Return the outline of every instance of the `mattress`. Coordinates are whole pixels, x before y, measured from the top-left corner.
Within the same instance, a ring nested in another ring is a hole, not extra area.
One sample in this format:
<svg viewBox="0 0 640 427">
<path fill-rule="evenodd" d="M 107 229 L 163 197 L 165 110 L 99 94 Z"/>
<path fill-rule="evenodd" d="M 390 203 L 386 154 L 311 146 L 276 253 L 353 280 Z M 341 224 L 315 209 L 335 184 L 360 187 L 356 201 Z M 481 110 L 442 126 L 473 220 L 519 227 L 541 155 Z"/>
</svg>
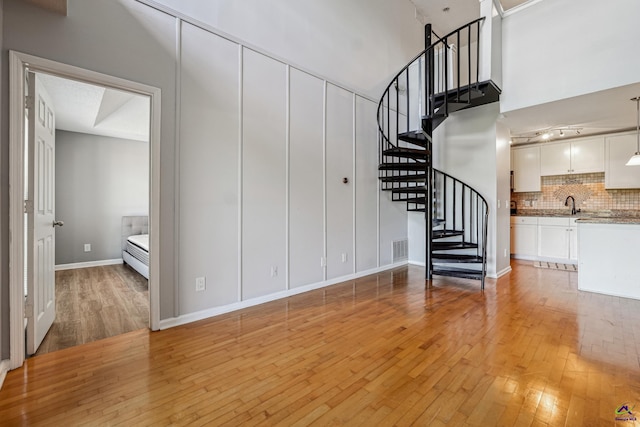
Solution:
<svg viewBox="0 0 640 427">
<path fill-rule="evenodd" d="M 142 234 L 138 235 L 129 236 L 127 239 L 125 250 L 133 257 L 141 262 L 148 267 L 149 263 L 149 234 Z"/>
</svg>

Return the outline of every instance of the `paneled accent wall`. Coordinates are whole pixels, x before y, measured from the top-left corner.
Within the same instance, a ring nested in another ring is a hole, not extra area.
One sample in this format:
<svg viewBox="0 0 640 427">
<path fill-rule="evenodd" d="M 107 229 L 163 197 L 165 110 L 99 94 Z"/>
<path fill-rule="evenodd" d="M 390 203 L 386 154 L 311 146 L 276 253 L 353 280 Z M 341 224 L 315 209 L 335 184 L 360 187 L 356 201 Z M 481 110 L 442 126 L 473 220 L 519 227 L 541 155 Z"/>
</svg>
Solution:
<svg viewBox="0 0 640 427">
<path fill-rule="evenodd" d="M 529 209 L 568 209 L 564 206 L 565 194 L 572 195 L 576 197 L 576 208 L 592 211 L 596 210 L 640 210 L 640 189 L 623 189 L 609 190 L 604 188 L 604 173 L 593 173 L 589 174 L 562 175 L 556 176 L 542 176 L 541 192 L 519 193 L 511 193 L 511 200 L 515 200 L 519 211 Z"/>
<path fill-rule="evenodd" d="M 206 311 L 251 299 L 280 295 L 303 286 L 317 285 L 371 271 L 392 264 L 392 241 L 407 239 L 407 215 L 402 204 L 393 204 L 388 193 L 380 193 L 377 175 L 378 149 L 375 102 L 316 76 L 187 22 L 178 21 L 180 102 L 177 152 L 179 160 L 179 253 L 178 316 Z M 195 292 L 196 277 L 206 277 L 206 291 Z"/>
</svg>

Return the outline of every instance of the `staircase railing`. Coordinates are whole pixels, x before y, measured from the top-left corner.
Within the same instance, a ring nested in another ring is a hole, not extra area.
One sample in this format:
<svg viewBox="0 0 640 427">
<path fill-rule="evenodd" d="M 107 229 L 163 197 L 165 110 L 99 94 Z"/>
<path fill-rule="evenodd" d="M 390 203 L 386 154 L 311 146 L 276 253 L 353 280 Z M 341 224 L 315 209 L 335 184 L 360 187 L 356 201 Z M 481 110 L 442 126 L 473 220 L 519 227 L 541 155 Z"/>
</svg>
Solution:
<svg viewBox="0 0 640 427">
<path fill-rule="evenodd" d="M 475 247 L 476 255 L 482 258 L 482 277 L 485 278 L 486 268 L 486 253 L 487 247 L 489 206 L 485 198 L 473 188 L 456 178 L 437 169 L 433 169 L 434 206 L 433 210 L 436 221 L 446 225 L 446 230 L 462 232 L 462 241 Z"/>
<path fill-rule="evenodd" d="M 481 259 L 483 288 L 486 269 L 486 255 L 488 206 L 483 197 L 472 188 L 451 176 L 433 169 L 432 158 L 432 132 L 451 112 L 471 106 L 473 97 L 481 96 L 479 76 L 480 66 L 480 35 L 481 25 L 485 18 L 481 17 L 455 30 L 431 43 L 432 33 L 430 24 L 426 27 L 425 36 L 427 48 L 416 56 L 396 74 L 384 91 L 378 105 L 377 116 L 379 135 L 379 156 L 381 188 L 392 192 L 392 201 L 406 201 L 408 211 L 425 211 L 427 236 L 426 243 L 426 278 L 430 279 L 433 272 L 434 224 L 443 224 L 444 229 L 439 236 L 455 232 L 457 236 L 463 236 L 463 247 L 477 247 L 478 255 Z M 454 207 L 451 213 L 447 210 L 447 199 Z"/>
<path fill-rule="evenodd" d="M 459 102 L 467 101 L 471 93 L 470 89 L 479 85 L 479 49 L 480 27 L 485 18 L 481 17 L 441 37 L 417 55 L 403 68 L 395 76 L 387 86 L 379 102 L 377 111 L 378 127 L 381 140 L 379 146 L 379 163 L 386 163 L 384 151 L 405 144 L 397 138 L 399 133 L 414 131 L 422 133 L 422 120 L 437 113 L 448 115 L 448 97 L 443 94 L 455 93 Z M 415 175 L 421 172 L 390 171 L 381 171 L 381 176 Z M 406 183 L 394 181 L 383 182 L 383 189 L 403 187 Z M 436 106 L 438 95 L 443 96 L 444 103 L 440 106 Z M 414 160 L 406 159 L 408 163 Z"/>
</svg>

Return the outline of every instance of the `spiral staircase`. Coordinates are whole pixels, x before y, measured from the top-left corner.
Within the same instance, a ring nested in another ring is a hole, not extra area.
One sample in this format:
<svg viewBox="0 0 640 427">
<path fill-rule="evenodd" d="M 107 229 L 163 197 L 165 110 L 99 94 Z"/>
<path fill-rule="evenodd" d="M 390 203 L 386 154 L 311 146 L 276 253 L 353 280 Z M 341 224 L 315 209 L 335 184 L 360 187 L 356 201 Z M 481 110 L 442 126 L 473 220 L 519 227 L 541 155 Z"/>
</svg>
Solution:
<svg viewBox="0 0 640 427">
<path fill-rule="evenodd" d="M 433 275 L 456 277 L 479 280 L 483 290 L 486 275 L 487 263 L 488 205 L 484 197 L 472 187 L 448 174 L 432 167 L 433 132 L 453 112 L 499 101 L 500 89 L 491 81 L 479 81 L 481 29 L 484 18 L 479 18 L 442 37 L 435 36 L 428 24 L 425 30 L 426 48 L 402 69 L 388 85 L 378 104 L 379 154 L 379 176 L 382 190 L 390 192 L 392 200 L 405 203 L 408 211 L 424 212 L 426 224 L 425 253 L 426 279 L 430 280 Z"/>
</svg>

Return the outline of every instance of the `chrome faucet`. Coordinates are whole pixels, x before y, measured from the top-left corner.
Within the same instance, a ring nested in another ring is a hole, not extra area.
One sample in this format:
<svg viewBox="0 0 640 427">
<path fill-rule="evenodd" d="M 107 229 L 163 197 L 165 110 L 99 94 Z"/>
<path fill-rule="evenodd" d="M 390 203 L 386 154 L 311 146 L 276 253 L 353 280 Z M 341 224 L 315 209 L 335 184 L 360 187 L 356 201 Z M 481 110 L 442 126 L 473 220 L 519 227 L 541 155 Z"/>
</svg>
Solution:
<svg viewBox="0 0 640 427">
<path fill-rule="evenodd" d="M 570 198 L 572 202 L 572 204 L 571 215 L 575 215 L 577 212 L 575 206 L 575 200 L 573 196 L 567 196 L 567 197 L 564 204 L 566 206 L 568 206 L 568 202 Z"/>
</svg>

